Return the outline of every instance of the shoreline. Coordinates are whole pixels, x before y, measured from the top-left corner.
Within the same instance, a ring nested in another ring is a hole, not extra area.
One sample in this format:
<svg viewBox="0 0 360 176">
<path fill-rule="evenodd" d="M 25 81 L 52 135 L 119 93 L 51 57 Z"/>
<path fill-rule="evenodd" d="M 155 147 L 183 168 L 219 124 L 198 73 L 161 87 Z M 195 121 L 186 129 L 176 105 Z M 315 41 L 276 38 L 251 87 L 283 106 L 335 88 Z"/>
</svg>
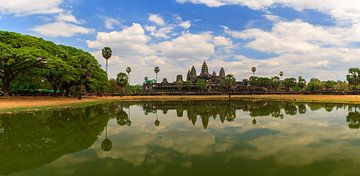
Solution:
<svg viewBox="0 0 360 176">
<path fill-rule="evenodd" d="M 89 106 L 104 103 L 110 102 L 127 101 L 163 101 L 206 100 L 228 100 L 228 95 L 196 95 L 186 96 L 188 95 L 181 96 L 175 95 L 177 96 L 125 96 L 121 97 L 117 96 L 113 97 L 94 97 L 96 96 L 89 97 L 85 97 L 81 100 L 77 100 L 77 98 L 70 97 L 0 97 L 0 112 L 14 112 L 32 110 L 36 110 L 56 108 L 60 108 L 85 106 Z M 233 95 L 230 100 L 253 100 L 280 101 L 303 102 L 306 103 L 330 103 L 353 104 L 360 104 L 360 95 Z"/>
</svg>

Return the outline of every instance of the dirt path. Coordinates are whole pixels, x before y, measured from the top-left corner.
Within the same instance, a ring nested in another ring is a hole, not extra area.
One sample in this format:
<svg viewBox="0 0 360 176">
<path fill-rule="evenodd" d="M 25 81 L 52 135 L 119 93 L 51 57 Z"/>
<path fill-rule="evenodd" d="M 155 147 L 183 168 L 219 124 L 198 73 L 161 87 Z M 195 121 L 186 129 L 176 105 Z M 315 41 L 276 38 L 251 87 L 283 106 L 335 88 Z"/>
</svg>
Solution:
<svg viewBox="0 0 360 176">
<path fill-rule="evenodd" d="M 228 97 L 226 95 L 220 96 L 209 96 L 201 95 L 199 96 L 135 96 L 113 97 L 87 97 L 80 100 L 75 99 L 77 98 L 66 98 L 62 97 L 58 98 L 54 97 L 11 97 L 7 98 L 1 97 L 0 100 L 0 110 L 5 111 L 11 109 L 20 109 L 46 107 L 70 106 L 75 104 L 104 102 L 109 101 L 134 100 L 154 100 L 159 101 L 182 100 L 227 100 Z M 360 104 L 360 95 L 240 95 L 238 96 L 232 96 L 232 99 L 262 99 L 269 100 L 288 101 L 311 102 L 343 103 Z"/>
</svg>

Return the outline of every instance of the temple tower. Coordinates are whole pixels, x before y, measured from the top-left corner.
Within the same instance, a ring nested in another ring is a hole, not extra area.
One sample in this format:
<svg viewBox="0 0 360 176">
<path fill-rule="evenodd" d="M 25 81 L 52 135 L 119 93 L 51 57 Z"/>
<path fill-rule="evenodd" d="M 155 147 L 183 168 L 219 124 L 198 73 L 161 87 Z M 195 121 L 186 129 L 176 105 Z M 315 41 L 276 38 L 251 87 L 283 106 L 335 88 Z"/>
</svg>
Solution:
<svg viewBox="0 0 360 176">
<path fill-rule="evenodd" d="M 191 81 L 192 80 L 192 76 L 190 70 L 189 70 L 187 74 L 186 81 Z"/>
<path fill-rule="evenodd" d="M 176 78 L 176 82 L 183 82 L 183 76 L 181 75 L 177 75 Z"/>
<path fill-rule="evenodd" d="M 225 71 L 223 67 L 221 67 L 219 75 L 220 77 L 225 78 Z"/>
<path fill-rule="evenodd" d="M 212 77 L 216 77 L 217 76 L 215 71 L 213 71 L 212 76 Z"/>
<path fill-rule="evenodd" d="M 192 66 L 191 70 L 191 74 L 192 76 L 196 76 L 196 70 L 194 66 Z"/>
<path fill-rule="evenodd" d="M 204 60 L 202 67 L 200 76 L 201 75 L 209 75 L 208 71 L 208 67 L 205 61 Z"/>
</svg>

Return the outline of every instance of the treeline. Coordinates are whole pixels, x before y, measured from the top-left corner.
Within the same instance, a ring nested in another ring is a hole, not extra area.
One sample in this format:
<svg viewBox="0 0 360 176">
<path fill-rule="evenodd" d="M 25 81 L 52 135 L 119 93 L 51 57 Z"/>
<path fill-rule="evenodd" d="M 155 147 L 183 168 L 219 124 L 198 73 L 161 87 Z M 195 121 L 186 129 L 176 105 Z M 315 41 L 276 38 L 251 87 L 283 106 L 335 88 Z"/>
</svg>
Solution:
<svg viewBox="0 0 360 176">
<path fill-rule="evenodd" d="M 346 81 L 337 80 L 339 81 L 328 80 L 324 81 L 317 78 L 312 78 L 307 81 L 303 77 L 299 76 L 298 78 L 286 78 L 282 79 L 283 74 L 282 70 L 279 75 L 281 77 L 275 76 L 270 78 L 268 77 L 263 77 L 251 76 L 248 81 L 251 86 L 261 87 L 265 88 L 269 92 L 297 92 L 320 93 L 359 93 L 360 87 L 360 68 L 350 68 L 347 76 L 346 77 Z"/>
<path fill-rule="evenodd" d="M 69 95 L 74 92 L 80 92 L 84 91 L 93 93 L 98 92 L 103 92 L 109 84 L 106 73 L 101 69 L 99 64 L 95 58 L 89 53 L 69 46 L 57 45 L 51 42 L 43 40 L 43 39 L 11 32 L 0 31 L 0 84 L 5 96 L 9 95 L 10 90 L 27 90 L 50 89 L 54 92 L 64 92 L 65 95 Z"/>
</svg>

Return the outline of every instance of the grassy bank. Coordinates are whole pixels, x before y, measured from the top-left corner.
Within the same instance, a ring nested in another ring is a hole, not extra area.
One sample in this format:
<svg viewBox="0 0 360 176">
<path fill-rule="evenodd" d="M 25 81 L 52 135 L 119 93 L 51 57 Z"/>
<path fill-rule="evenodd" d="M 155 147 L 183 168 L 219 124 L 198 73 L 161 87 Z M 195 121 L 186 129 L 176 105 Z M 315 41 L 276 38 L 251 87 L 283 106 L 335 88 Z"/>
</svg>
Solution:
<svg viewBox="0 0 360 176">
<path fill-rule="evenodd" d="M 91 106 L 93 105 L 110 102 L 125 101 L 175 101 L 198 100 L 228 100 L 228 96 L 224 95 L 210 96 L 202 95 L 197 96 L 135 96 L 113 97 L 87 97 L 80 100 L 75 99 L 77 98 L 66 98 L 62 97 L 58 98 L 54 97 L 18 97 L 0 98 L 0 112 L 12 112 L 30 110 L 38 110 L 54 108 L 75 107 Z M 232 96 L 232 100 L 242 100 L 246 99 L 251 100 L 284 101 L 309 102 L 330 103 L 360 104 L 360 96 L 356 95 L 238 95 L 236 96 Z"/>
</svg>

